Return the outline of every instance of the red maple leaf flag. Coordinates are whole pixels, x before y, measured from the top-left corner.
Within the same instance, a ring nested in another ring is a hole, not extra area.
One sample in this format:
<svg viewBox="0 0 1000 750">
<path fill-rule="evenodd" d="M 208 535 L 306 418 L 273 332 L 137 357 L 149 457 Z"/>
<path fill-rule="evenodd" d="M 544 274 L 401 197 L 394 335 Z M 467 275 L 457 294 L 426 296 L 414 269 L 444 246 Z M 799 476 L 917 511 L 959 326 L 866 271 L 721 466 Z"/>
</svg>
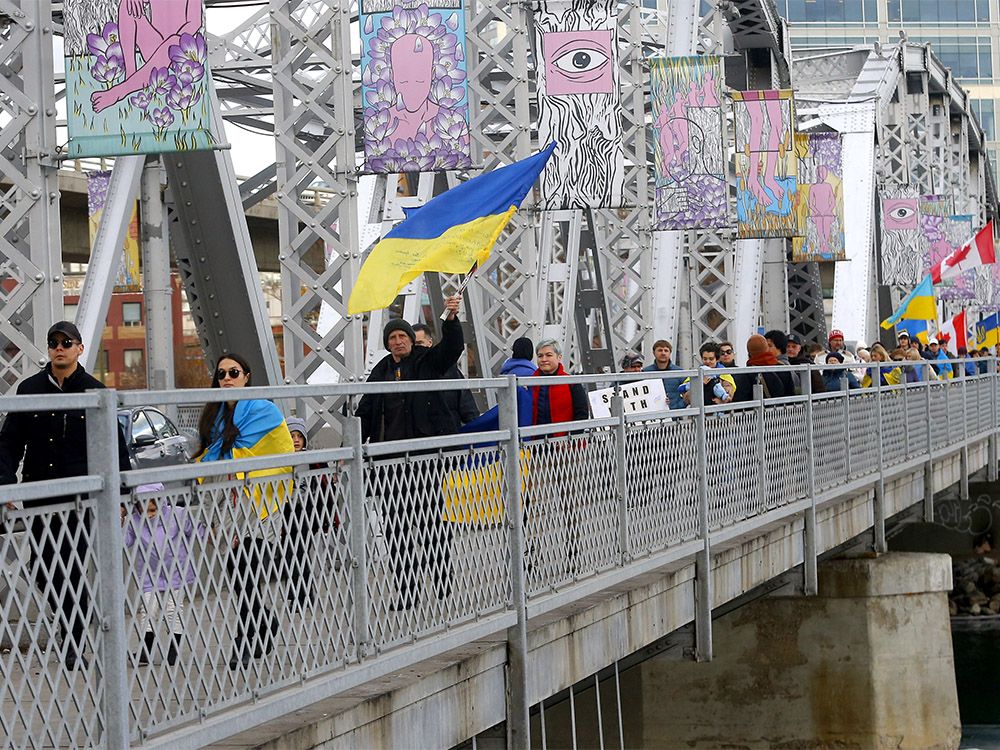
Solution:
<svg viewBox="0 0 1000 750">
<path fill-rule="evenodd" d="M 938 337 L 947 341 L 947 350 L 952 354 L 957 353 L 959 349 L 967 349 L 968 345 L 968 332 L 966 316 L 966 311 L 964 310 L 942 326 L 941 330 Z"/>
<path fill-rule="evenodd" d="M 931 271 L 932 283 L 937 284 L 946 279 L 954 277 L 964 272 L 981 266 L 995 263 L 996 258 L 993 235 L 993 226 L 991 220 L 968 242 L 951 253 L 932 267 Z"/>
</svg>

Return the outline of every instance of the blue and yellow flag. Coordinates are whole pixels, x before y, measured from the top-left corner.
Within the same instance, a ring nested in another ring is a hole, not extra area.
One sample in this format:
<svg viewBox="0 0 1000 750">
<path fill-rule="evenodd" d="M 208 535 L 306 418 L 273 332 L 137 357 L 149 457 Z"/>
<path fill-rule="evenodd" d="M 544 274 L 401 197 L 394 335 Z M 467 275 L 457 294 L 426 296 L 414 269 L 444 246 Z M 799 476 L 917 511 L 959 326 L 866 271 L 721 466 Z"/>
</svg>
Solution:
<svg viewBox="0 0 1000 750">
<path fill-rule="evenodd" d="M 897 337 L 902 333 L 905 332 L 910 336 L 911 340 L 917 340 L 926 345 L 929 340 L 929 330 L 928 321 L 924 320 L 901 320 L 895 325 Z"/>
<path fill-rule="evenodd" d="M 483 263 L 488 257 L 497 239 L 545 166 L 556 145 L 552 143 L 536 155 L 473 178 L 437 196 L 422 207 L 407 212 L 406 218 L 377 243 L 363 265 L 351 292 L 347 312 L 355 314 L 389 306 L 405 285 L 427 270 L 451 274 L 468 273 L 474 265 Z"/>
<path fill-rule="evenodd" d="M 881 323 L 882 328 L 889 329 L 896 325 L 901 319 L 918 320 L 937 320 L 937 312 L 931 276 L 927 275 L 902 302 L 899 308 L 888 318 Z"/>
<path fill-rule="evenodd" d="M 975 346 L 978 348 L 986 347 L 993 348 L 1000 343 L 1000 313 L 995 313 L 975 324 Z"/>
</svg>

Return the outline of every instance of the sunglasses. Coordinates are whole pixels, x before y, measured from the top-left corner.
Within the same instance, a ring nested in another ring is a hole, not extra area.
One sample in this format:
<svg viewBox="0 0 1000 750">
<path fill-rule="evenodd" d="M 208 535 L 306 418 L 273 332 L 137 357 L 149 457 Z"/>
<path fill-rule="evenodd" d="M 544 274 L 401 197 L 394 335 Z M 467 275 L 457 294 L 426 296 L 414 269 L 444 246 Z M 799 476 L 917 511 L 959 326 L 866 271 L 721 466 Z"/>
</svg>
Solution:
<svg viewBox="0 0 1000 750">
<path fill-rule="evenodd" d="M 227 374 L 230 379 L 235 379 L 239 377 L 243 374 L 243 371 L 235 367 L 225 369 L 220 368 L 216 372 L 216 380 L 220 381 L 226 378 Z"/>
<path fill-rule="evenodd" d="M 47 345 L 49 349 L 55 349 L 60 348 L 65 349 L 69 349 L 76 345 L 77 342 L 69 339 L 57 339 L 51 338 L 47 340 Z"/>
<path fill-rule="evenodd" d="M 734 349 L 721 349 L 720 352 L 724 355 L 732 354 L 734 353 Z"/>
</svg>

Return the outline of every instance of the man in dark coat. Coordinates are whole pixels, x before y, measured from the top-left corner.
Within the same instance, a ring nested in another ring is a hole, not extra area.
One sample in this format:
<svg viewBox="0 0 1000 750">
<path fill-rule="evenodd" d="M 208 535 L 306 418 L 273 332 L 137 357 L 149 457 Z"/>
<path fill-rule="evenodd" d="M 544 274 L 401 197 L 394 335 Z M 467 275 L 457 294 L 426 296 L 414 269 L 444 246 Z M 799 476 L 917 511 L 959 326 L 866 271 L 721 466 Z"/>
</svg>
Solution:
<svg viewBox="0 0 1000 750">
<path fill-rule="evenodd" d="M 86 575 L 88 539 L 90 535 L 90 510 L 67 509 L 40 513 L 32 518 L 30 529 L 32 541 L 30 566 L 38 589 L 48 593 L 50 604 L 59 615 L 60 629 L 63 635 L 63 661 L 71 670 L 81 660 L 84 647 L 91 584 Z M 0 431 L 0 485 L 17 483 L 17 471 L 23 460 L 22 480 L 28 482 L 88 475 L 86 415 L 82 409 L 65 411 L 13 412 L 8 414 Z M 104 387 L 102 383 L 86 372 L 78 361 L 84 350 L 79 330 L 72 322 L 59 321 L 50 328 L 47 335 L 49 361 L 42 370 L 19 383 L 16 390 L 18 395 L 71 394 Z M 25 501 L 25 508 L 41 508 L 74 501 L 74 495 Z M 118 439 L 119 469 L 124 472 L 131 468 L 127 447 L 119 429 Z"/>
<path fill-rule="evenodd" d="M 447 392 L 441 394 L 446 401 L 448 408 L 457 415 L 462 426 L 477 418 L 481 413 L 471 390 L 466 389 Z M 434 338 L 432 329 L 428 325 L 421 323 L 412 326 L 415 336 L 416 346 L 430 348 L 434 346 Z M 466 379 L 463 374 L 455 364 L 446 371 L 445 377 L 451 379 Z"/>
<path fill-rule="evenodd" d="M 382 499 L 386 525 L 387 540 L 394 567 L 399 598 L 392 607 L 398 610 L 411 608 L 419 596 L 419 584 L 428 568 L 432 568 L 438 597 L 445 598 L 450 592 L 450 557 L 451 529 L 445 521 L 439 476 L 432 458 L 419 457 L 413 461 L 388 461 L 382 466 L 376 487 Z M 367 394 L 361 399 L 356 413 L 361 421 L 363 440 L 374 442 L 402 440 L 452 434 L 460 428 L 459 416 L 448 407 L 447 392 L 424 392 L 407 391 L 393 394 Z M 375 365 L 368 378 L 369 382 L 432 380 L 445 378 L 465 349 L 461 325 L 456 316 L 461 296 L 446 299 L 447 318 L 441 325 L 442 340 L 430 348 L 417 346 L 415 333 L 409 323 L 399 319 L 390 321 L 383 331 L 383 343 L 389 353 Z"/>
</svg>

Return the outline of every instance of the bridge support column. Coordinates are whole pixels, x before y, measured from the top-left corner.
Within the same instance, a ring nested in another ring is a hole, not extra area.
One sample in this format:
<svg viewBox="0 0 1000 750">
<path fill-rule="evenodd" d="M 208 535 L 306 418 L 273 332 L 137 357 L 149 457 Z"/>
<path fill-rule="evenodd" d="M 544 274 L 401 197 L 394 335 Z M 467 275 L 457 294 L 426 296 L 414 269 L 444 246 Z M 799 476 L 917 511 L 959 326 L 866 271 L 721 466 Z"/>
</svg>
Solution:
<svg viewBox="0 0 1000 750">
<path fill-rule="evenodd" d="M 714 661 L 706 664 L 654 658 L 640 664 L 641 737 L 632 736 L 635 746 L 704 748 L 737 747 L 750 749 L 779 747 L 812 748 L 846 747 L 957 748 L 961 736 L 946 592 L 951 588 L 951 567 L 948 555 L 895 553 L 872 558 L 840 560 L 820 564 L 818 597 L 761 598 L 714 621 Z"/>
</svg>

